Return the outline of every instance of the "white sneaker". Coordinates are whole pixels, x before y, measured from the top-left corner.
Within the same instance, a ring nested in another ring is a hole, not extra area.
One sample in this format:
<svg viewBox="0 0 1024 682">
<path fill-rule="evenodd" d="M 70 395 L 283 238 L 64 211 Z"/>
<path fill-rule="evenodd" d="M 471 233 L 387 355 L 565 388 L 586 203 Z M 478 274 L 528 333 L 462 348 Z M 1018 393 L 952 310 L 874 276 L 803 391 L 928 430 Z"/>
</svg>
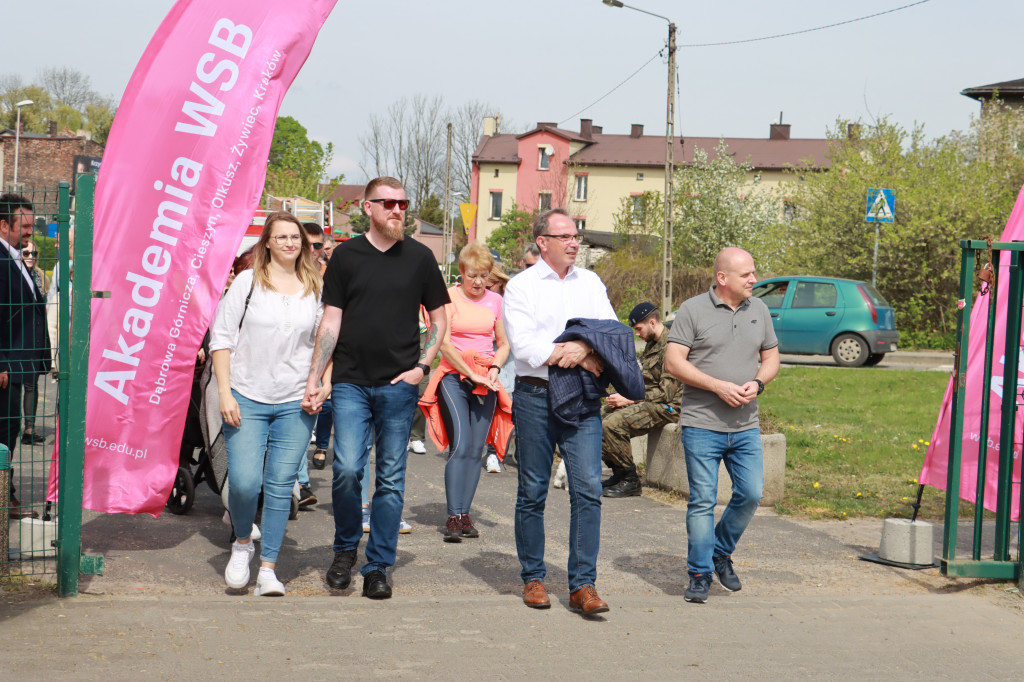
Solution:
<svg viewBox="0 0 1024 682">
<path fill-rule="evenodd" d="M 231 548 L 231 556 L 224 572 L 225 582 L 228 587 L 235 589 L 243 589 L 248 585 L 250 577 L 249 565 L 254 554 L 255 550 L 253 542 L 242 544 L 234 541 Z"/>
<path fill-rule="evenodd" d="M 262 537 L 261 532 L 257 524 L 254 523 L 251 530 L 250 539 L 253 541 L 260 541 Z M 222 520 L 224 524 L 231 526 L 232 524 L 229 510 L 225 510 Z"/>
<path fill-rule="evenodd" d="M 497 458 L 496 454 L 488 455 L 486 462 L 486 471 L 490 473 L 500 473 L 501 469 L 498 458 Z"/>
<path fill-rule="evenodd" d="M 265 568 L 261 568 L 258 574 L 255 592 L 255 596 L 285 596 L 285 591 L 284 585 L 277 578 L 273 569 Z"/>
<path fill-rule="evenodd" d="M 426 454 L 426 449 L 423 441 L 418 440 L 414 440 L 409 443 L 409 448 L 413 453 L 423 455 L 421 454 Z"/>
<path fill-rule="evenodd" d="M 412 526 L 405 521 L 403 517 L 402 519 L 401 517 L 399 527 L 399 534 L 407 534 L 412 532 Z"/>
</svg>

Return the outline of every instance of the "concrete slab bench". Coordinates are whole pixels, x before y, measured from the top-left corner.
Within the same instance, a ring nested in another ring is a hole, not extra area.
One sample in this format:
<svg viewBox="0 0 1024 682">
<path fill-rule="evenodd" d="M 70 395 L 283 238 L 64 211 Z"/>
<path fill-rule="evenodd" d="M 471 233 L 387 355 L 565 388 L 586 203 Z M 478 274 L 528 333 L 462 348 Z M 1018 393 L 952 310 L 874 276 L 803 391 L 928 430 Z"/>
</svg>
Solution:
<svg viewBox="0 0 1024 682">
<path fill-rule="evenodd" d="M 684 497 L 688 497 L 688 483 L 684 452 L 677 424 L 670 424 L 643 437 L 646 447 L 643 460 L 637 458 L 637 451 L 641 438 L 633 438 L 634 458 L 636 462 L 645 461 L 647 485 L 680 492 Z M 763 435 L 765 486 L 761 506 L 772 506 L 781 501 L 784 491 L 786 452 L 786 439 L 784 433 Z M 723 464 L 719 471 L 718 504 L 726 504 L 731 496 L 731 480 Z"/>
</svg>

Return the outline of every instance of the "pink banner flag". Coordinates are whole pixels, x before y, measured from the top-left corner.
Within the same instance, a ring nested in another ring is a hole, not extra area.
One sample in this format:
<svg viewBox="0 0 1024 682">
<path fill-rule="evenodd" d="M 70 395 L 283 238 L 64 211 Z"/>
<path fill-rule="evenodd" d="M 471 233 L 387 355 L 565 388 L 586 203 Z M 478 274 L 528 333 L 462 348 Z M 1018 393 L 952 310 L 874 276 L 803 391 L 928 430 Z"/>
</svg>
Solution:
<svg viewBox="0 0 1024 682">
<path fill-rule="evenodd" d="M 994 511 L 997 500 L 1001 404 L 1004 388 L 1006 302 L 1009 279 L 1008 269 L 1011 253 L 1002 251 L 999 266 L 996 313 L 993 334 L 993 375 L 989 386 L 984 386 L 985 344 L 988 322 L 989 293 L 979 294 L 971 309 L 967 357 L 966 385 L 960 391 L 964 410 L 959 498 L 971 502 L 976 502 L 980 440 L 984 440 L 987 450 L 984 507 Z M 945 393 L 936 426 L 931 439 L 920 476 L 920 482 L 942 490 L 947 489 L 950 426 L 954 377 L 950 379 Z M 1024 239 L 1024 188 L 1018 197 L 1000 241 L 1007 242 Z M 1019 520 L 1021 469 L 1021 443 L 1013 446 L 1013 473 L 1010 499 L 1012 520 Z M 990 413 L 987 427 L 980 422 L 983 390 L 990 391 Z M 1024 385 L 1024 352 L 1019 357 L 1019 371 L 1016 384 L 1005 389 L 1018 394 Z M 1021 433 L 1024 426 L 1024 410 L 1018 408 L 1014 433 Z"/>
<path fill-rule="evenodd" d="M 178 464 L 181 439 L 198 347 L 209 325 L 234 256 L 261 197 L 277 113 L 285 93 L 308 56 L 317 34 L 337 0 L 216 0 L 179 0 L 159 27 L 136 68 L 118 108 L 98 179 L 95 209 L 93 288 L 111 295 L 92 302 L 83 506 L 94 511 L 160 514 L 168 498 Z"/>
</svg>

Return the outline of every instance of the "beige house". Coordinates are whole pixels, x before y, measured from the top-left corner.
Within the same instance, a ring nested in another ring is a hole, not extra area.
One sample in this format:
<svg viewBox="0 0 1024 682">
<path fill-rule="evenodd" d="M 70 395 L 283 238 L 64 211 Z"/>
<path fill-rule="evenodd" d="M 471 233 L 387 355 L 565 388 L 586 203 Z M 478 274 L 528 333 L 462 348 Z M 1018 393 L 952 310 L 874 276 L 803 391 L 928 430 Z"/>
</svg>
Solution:
<svg viewBox="0 0 1024 682">
<path fill-rule="evenodd" d="M 565 207 L 575 219 L 579 229 L 588 233 L 613 231 L 614 217 L 621 209 L 623 199 L 650 191 L 664 192 L 666 143 L 664 135 L 645 135 L 643 125 L 633 124 L 628 134 L 606 134 L 589 119 L 581 119 L 579 132 L 562 129 L 549 122 L 539 122 L 534 129 L 519 135 L 493 133 L 493 124 L 485 125 L 485 133 L 472 157 L 471 203 L 478 205 L 477 218 L 470 230 L 470 239 L 483 242 L 499 223 L 501 215 L 514 204 L 524 210 Z M 764 190 L 792 178 L 784 173 L 787 168 L 809 165 L 816 169 L 828 168 L 827 139 L 792 139 L 789 124 L 771 124 L 767 138 L 724 138 L 729 150 L 737 160 L 745 160 L 751 164 L 750 184 Z M 687 137 L 675 139 L 674 160 L 676 164 L 692 164 L 695 149 L 702 148 L 713 158 L 720 138 Z"/>
</svg>

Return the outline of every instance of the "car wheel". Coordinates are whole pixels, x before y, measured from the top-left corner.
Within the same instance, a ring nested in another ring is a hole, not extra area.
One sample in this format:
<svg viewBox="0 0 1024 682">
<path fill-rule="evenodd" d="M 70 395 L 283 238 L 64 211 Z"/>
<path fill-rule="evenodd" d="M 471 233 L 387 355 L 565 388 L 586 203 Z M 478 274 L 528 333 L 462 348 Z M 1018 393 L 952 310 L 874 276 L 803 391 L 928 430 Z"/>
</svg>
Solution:
<svg viewBox="0 0 1024 682">
<path fill-rule="evenodd" d="M 884 358 L 886 353 L 881 353 L 877 354 L 870 354 L 864 364 L 866 366 L 874 366 L 880 363 Z"/>
<path fill-rule="evenodd" d="M 846 367 L 858 367 L 865 364 L 869 356 L 869 351 L 866 342 L 860 337 L 855 334 L 846 333 L 841 335 L 833 342 L 832 351 L 832 355 L 837 364 Z"/>
</svg>

